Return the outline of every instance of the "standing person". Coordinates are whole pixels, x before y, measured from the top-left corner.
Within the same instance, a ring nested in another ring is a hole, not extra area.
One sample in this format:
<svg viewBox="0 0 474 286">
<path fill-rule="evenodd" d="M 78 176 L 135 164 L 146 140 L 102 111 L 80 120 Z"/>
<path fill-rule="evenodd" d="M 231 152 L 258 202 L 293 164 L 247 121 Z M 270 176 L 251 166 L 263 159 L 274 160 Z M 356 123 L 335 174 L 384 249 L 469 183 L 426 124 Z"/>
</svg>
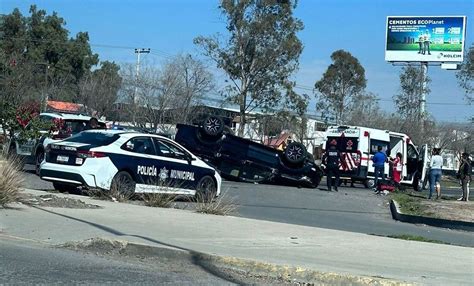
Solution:
<svg viewBox="0 0 474 286">
<path fill-rule="evenodd" d="M 463 194 L 462 192 L 462 197 L 457 200 L 464 201 L 468 201 L 469 199 L 469 187 L 470 181 L 473 179 L 471 178 L 472 172 L 472 167 L 471 162 L 469 158 L 469 154 L 467 153 L 462 153 L 461 163 L 459 169 L 458 174 L 459 180 L 460 178 Z"/>
<path fill-rule="evenodd" d="M 439 199 L 441 197 L 440 180 L 441 182 L 442 170 L 443 160 L 440 154 L 440 149 L 438 148 L 433 148 L 431 160 L 430 165 L 430 171 L 429 175 L 430 185 L 430 191 L 428 199 L 431 199 L 434 190 L 436 187 L 436 191 L 437 195 L 436 199 Z"/>
<path fill-rule="evenodd" d="M 392 175 L 393 173 L 393 180 L 397 186 L 398 187 L 399 187 L 402 175 L 403 165 L 402 155 L 399 151 L 396 155 L 396 157 L 392 162 L 393 169 Z"/>
<path fill-rule="evenodd" d="M 378 185 L 379 175 L 382 180 L 386 179 L 385 178 L 384 169 L 385 163 L 387 160 L 387 156 L 383 150 L 382 152 L 383 148 L 382 146 L 378 146 L 377 148 L 378 152 L 372 157 L 372 160 L 374 168 L 374 190 L 377 191 L 377 183 Z"/>
<path fill-rule="evenodd" d="M 326 170 L 327 182 L 328 191 L 332 191 L 332 177 L 335 176 L 335 184 L 334 188 L 337 193 L 338 189 L 339 181 L 340 179 L 339 168 L 341 161 L 341 155 L 337 147 L 337 141 L 333 139 L 330 143 L 330 145 L 323 158 L 323 162 L 324 162 L 326 166 Z"/>
</svg>

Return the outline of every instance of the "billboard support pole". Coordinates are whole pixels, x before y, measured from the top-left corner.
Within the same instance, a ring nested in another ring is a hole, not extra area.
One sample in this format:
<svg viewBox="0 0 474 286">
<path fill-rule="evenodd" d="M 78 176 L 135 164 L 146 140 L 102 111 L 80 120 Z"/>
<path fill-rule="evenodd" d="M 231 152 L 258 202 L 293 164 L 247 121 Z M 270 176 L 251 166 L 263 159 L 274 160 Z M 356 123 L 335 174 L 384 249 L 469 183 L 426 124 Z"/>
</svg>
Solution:
<svg viewBox="0 0 474 286">
<path fill-rule="evenodd" d="M 428 62 L 421 62 L 422 82 L 422 86 L 420 106 L 420 123 L 421 131 L 424 132 L 425 119 L 426 111 L 426 100 L 427 80 L 428 66 Z"/>
</svg>

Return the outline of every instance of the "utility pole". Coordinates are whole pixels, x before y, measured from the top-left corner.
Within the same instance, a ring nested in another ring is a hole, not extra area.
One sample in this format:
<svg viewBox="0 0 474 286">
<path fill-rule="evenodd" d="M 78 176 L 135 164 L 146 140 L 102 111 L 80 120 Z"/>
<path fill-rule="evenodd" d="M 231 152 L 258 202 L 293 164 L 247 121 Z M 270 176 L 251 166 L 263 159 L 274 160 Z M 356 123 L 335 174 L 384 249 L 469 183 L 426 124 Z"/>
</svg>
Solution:
<svg viewBox="0 0 474 286">
<path fill-rule="evenodd" d="M 136 48 L 135 51 L 136 55 L 137 53 L 136 73 L 136 82 L 134 94 L 134 103 L 137 103 L 138 83 L 139 76 L 140 62 L 140 55 L 143 53 L 150 53 L 150 48 Z"/>
<path fill-rule="evenodd" d="M 426 112 L 426 100 L 427 80 L 428 66 L 428 62 L 421 62 L 422 82 L 422 86 L 420 108 L 420 125 L 422 134 L 424 133 L 425 125 L 424 127 L 425 122 Z"/>
<path fill-rule="evenodd" d="M 143 53 L 150 53 L 150 48 L 135 48 L 135 53 L 137 54 L 136 73 L 136 79 L 134 92 L 133 99 L 133 109 L 132 120 L 135 126 L 136 124 L 136 116 L 139 110 L 138 109 L 138 97 L 137 99 L 138 91 L 139 72 L 140 68 L 140 55 Z"/>
</svg>

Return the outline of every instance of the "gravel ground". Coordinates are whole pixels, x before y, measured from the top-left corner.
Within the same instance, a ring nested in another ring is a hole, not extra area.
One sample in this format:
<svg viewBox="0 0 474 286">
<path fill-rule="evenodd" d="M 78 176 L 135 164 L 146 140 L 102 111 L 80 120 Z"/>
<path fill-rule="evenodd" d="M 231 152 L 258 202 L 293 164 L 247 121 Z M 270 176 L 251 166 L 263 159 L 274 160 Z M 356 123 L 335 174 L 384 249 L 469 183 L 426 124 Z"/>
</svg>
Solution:
<svg viewBox="0 0 474 286">
<path fill-rule="evenodd" d="M 84 202 L 78 199 L 64 197 L 60 197 L 52 194 L 48 194 L 37 196 L 32 195 L 28 194 L 23 194 L 21 201 L 21 203 L 31 206 L 48 207 L 64 208 L 85 209 L 95 209 L 100 208 L 100 206 L 91 204 L 87 204 Z"/>
</svg>

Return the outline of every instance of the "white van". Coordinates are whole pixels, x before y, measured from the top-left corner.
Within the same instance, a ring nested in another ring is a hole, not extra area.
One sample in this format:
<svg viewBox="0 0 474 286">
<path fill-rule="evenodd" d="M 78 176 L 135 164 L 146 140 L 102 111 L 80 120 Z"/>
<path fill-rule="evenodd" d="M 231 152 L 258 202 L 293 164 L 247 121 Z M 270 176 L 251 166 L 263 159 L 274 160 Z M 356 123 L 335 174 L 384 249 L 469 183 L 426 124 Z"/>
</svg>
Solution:
<svg viewBox="0 0 474 286">
<path fill-rule="evenodd" d="M 384 130 L 355 126 L 329 126 L 326 132 L 326 150 L 330 141 L 336 140 L 338 148 L 342 155 L 341 174 L 341 178 L 349 178 L 353 181 L 357 182 L 361 182 L 367 187 L 373 187 L 374 183 L 374 169 L 371 158 L 377 152 L 378 146 L 381 146 L 383 151 L 390 157 L 395 158 L 399 151 L 403 156 L 402 184 L 410 185 L 420 192 L 426 183 L 427 159 L 428 153 L 427 146 L 423 145 L 419 151 L 415 146 L 408 135 Z M 392 172 L 388 163 L 385 164 L 385 176 L 390 177 Z"/>
</svg>

